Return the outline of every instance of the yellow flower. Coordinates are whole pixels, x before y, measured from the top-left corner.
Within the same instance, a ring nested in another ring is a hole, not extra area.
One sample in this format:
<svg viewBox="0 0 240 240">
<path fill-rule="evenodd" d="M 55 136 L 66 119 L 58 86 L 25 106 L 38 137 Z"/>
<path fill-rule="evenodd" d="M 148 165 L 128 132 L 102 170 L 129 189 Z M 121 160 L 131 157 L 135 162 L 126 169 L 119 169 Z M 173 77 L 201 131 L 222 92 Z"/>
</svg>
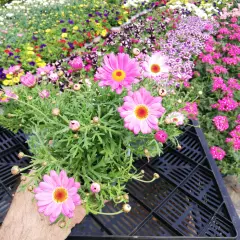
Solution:
<svg viewBox="0 0 240 240">
<path fill-rule="evenodd" d="M 12 79 L 13 75 L 12 77 L 12 74 L 6 74 L 6 78 L 8 79 Z"/>
<path fill-rule="evenodd" d="M 74 30 L 78 30 L 78 26 L 74 26 L 73 29 Z"/>
<path fill-rule="evenodd" d="M 62 35 L 62 38 L 66 38 L 68 34 L 66 33 L 62 33 L 61 37 Z"/>
<path fill-rule="evenodd" d="M 107 34 L 107 32 L 105 28 L 101 33 L 101 36 L 105 37 Z"/>
<path fill-rule="evenodd" d="M 27 50 L 32 51 L 33 51 L 33 47 L 27 47 Z"/>
<path fill-rule="evenodd" d="M 51 29 L 46 29 L 45 32 L 47 33 L 51 32 Z"/>
<path fill-rule="evenodd" d="M 32 51 L 27 51 L 26 54 L 29 55 L 33 55 L 36 54 Z"/>
<path fill-rule="evenodd" d="M 122 25 L 122 21 L 120 19 L 118 22 L 119 25 Z"/>
<path fill-rule="evenodd" d="M 5 86 L 9 85 L 8 82 L 9 84 L 9 80 L 3 80 L 2 84 L 3 82 L 3 86 L 4 84 Z"/>
<path fill-rule="evenodd" d="M 20 78 L 19 77 L 15 77 L 14 79 L 13 77 L 13 82 L 15 83 L 19 83 L 20 82 Z"/>
<path fill-rule="evenodd" d="M 124 11 L 123 14 L 128 14 L 128 12 L 126 11 Z"/>
<path fill-rule="evenodd" d="M 43 67 L 46 66 L 46 63 L 44 62 L 41 62 L 37 63 L 38 68 L 39 67 Z"/>
</svg>

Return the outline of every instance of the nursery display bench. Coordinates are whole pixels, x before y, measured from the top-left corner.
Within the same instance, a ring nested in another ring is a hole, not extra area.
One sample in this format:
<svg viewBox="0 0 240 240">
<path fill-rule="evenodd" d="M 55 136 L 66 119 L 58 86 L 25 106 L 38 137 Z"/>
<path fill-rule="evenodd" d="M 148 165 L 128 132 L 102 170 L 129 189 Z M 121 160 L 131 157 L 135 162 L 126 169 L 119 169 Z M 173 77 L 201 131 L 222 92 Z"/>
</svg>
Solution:
<svg viewBox="0 0 240 240">
<path fill-rule="evenodd" d="M 185 127 L 184 132 L 178 139 L 182 147 L 180 150 L 176 150 L 171 144 L 166 145 L 164 152 L 160 157 L 152 158 L 149 163 L 146 159 L 136 161 L 135 165 L 137 169 L 145 171 L 145 177 L 152 176 L 153 172 L 157 172 L 161 177 L 157 180 L 149 184 L 145 184 L 134 180 L 128 183 L 127 188 L 130 198 L 129 202 L 133 209 L 127 214 L 123 214 L 111 216 L 97 215 L 87 215 L 84 220 L 73 228 L 68 240 L 81 239 L 178 239 L 190 239 L 196 237 L 199 239 L 238 239 L 240 226 L 239 219 L 230 198 L 224 185 L 222 177 L 216 165 L 209 152 L 207 143 L 197 121 L 191 123 L 196 127 L 190 126 Z M 20 160 L 17 157 L 17 152 L 22 151 L 27 152 L 26 136 L 20 131 L 16 135 L 2 128 L 0 133 L 0 221 L 2 222 L 11 203 L 12 195 L 15 191 L 19 183 L 18 177 L 10 174 L 10 168 L 18 162 L 22 166 L 28 165 L 28 160 L 24 158 Z M 108 202 L 102 212 L 114 212 L 120 207 Z"/>
</svg>

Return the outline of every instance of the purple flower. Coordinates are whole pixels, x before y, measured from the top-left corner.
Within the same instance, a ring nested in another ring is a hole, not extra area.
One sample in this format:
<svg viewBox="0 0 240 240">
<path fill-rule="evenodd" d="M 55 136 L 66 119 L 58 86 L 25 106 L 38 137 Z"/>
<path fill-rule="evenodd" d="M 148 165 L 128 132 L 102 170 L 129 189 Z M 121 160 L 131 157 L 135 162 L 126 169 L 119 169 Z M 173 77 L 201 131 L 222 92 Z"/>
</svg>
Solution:
<svg viewBox="0 0 240 240">
<path fill-rule="evenodd" d="M 67 31 L 67 29 L 66 28 L 62 28 L 62 33 L 66 33 Z"/>
<path fill-rule="evenodd" d="M 85 21 L 88 23 L 91 21 L 87 20 Z"/>
<path fill-rule="evenodd" d="M 35 42 L 38 38 L 34 36 L 33 37 L 32 35 L 32 38 Z"/>
<path fill-rule="evenodd" d="M 35 62 L 33 61 L 32 61 L 28 63 L 30 64 L 28 65 L 35 66 Z"/>
<path fill-rule="evenodd" d="M 69 25 L 70 24 L 74 24 L 74 21 L 72 20 L 68 20 Z"/>
<path fill-rule="evenodd" d="M 69 47 L 72 49 L 74 49 L 74 47 L 73 43 L 69 42 L 68 43 Z"/>
<path fill-rule="evenodd" d="M 64 23 L 64 20 L 60 20 L 60 23 Z"/>
<path fill-rule="evenodd" d="M 47 46 L 46 44 L 41 44 L 40 47 L 41 49 Z"/>
<path fill-rule="evenodd" d="M 88 14 L 89 17 L 92 17 L 92 14 Z"/>
<path fill-rule="evenodd" d="M 0 73 L 0 79 L 3 80 L 6 78 L 6 74 L 5 74 L 1 72 Z"/>
<path fill-rule="evenodd" d="M 10 56 L 12 56 L 15 55 L 11 52 L 10 51 L 8 55 Z"/>
</svg>

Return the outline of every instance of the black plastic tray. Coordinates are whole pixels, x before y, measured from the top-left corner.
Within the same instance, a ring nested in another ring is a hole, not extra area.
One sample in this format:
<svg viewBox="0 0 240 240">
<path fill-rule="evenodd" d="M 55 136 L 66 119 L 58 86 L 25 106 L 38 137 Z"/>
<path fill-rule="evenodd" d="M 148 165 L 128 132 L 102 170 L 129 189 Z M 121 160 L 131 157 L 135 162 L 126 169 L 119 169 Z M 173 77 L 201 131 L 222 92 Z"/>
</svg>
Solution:
<svg viewBox="0 0 240 240">
<path fill-rule="evenodd" d="M 18 156 L 18 152 L 24 152 L 25 154 L 29 154 L 27 147 L 25 134 L 21 131 L 14 135 L 13 133 L 1 127 L 0 128 L 0 223 L 2 222 L 10 206 L 12 200 L 12 196 L 15 192 L 19 184 L 20 180 L 19 175 L 15 176 L 11 174 L 11 170 L 12 166 L 17 165 L 21 167 L 27 166 L 29 162 L 29 158 L 25 158 L 19 159 Z"/>
<path fill-rule="evenodd" d="M 112 239 L 116 240 L 127 239 L 143 239 L 147 240 L 154 239 L 238 239 L 238 232 L 240 228 L 239 219 L 225 187 L 221 176 L 214 161 L 211 156 L 205 139 L 201 129 L 189 126 L 184 128 L 184 133 L 178 138 L 183 149 L 177 150 L 169 144 L 165 147 L 164 152 L 161 156 L 153 159 L 149 163 L 145 160 L 137 160 L 135 166 L 140 170 L 144 169 L 145 173 L 145 179 L 151 179 L 154 172 L 159 173 L 160 178 L 152 183 L 143 183 L 136 181 L 131 181 L 127 184 L 127 188 L 130 198 L 131 212 L 113 216 L 95 215 L 90 214 L 79 224 L 74 227 L 68 239 L 70 240 L 79 239 Z M 11 175 L 10 170 L 13 165 L 19 165 L 23 166 L 28 164 L 28 159 L 18 159 L 17 155 L 19 151 L 28 152 L 26 143 L 26 138 L 22 132 L 15 135 L 8 131 L 0 128 L 0 222 L 2 221 L 10 205 L 12 196 L 19 182 L 17 177 Z M 120 209 L 120 205 L 115 206 L 111 201 L 104 207 L 103 212 L 114 212 Z M 197 121 L 193 121 L 194 126 L 198 125 Z"/>
<path fill-rule="evenodd" d="M 136 181 L 135 180 L 128 183 L 127 188 L 130 198 L 131 212 L 113 216 L 99 215 L 88 215 L 82 222 L 73 228 L 68 240 L 81 239 L 112 239 L 116 240 L 127 239 L 132 240 L 137 238 L 146 240 L 155 239 L 189 239 L 193 238 L 202 239 L 238 239 L 238 232 L 240 228 L 239 218 L 228 194 L 221 175 L 217 167 L 215 162 L 212 158 L 205 138 L 200 128 L 188 126 L 183 129 L 185 132 L 178 138 L 182 149 L 178 151 L 170 145 L 167 145 L 162 156 L 152 159 L 149 163 L 143 160 L 136 161 L 136 167 L 140 170 L 145 170 L 145 179 L 151 179 L 154 172 L 158 172 L 161 178 L 149 184 Z M 115 206 L 110 202 L 103 208 L 103 212 L 114 212 L 120 209 L 121 206 Z M 198 122 L 193 120 L 192 124 L 198 127 Z"/>
</svg>

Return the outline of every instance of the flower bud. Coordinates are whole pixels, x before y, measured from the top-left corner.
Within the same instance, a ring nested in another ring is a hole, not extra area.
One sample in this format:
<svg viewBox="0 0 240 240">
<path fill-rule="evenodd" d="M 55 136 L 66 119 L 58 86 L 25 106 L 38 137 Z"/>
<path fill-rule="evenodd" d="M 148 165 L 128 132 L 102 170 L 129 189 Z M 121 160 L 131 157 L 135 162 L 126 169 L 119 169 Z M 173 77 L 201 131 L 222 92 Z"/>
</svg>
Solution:
<svg viewBox="0 0 240 240">
<path fill-rule="evenodd" d="M 47 162 L 45 160 L 42 164 L 42 166 L 47 166 Z"/>
<path fill-rule="evenodd" d="M 74 134 L 73 137 L 74 139 L 78 139 L 79 138 L 78 134 Z"/>
<path fill-rule="evenodd" d="M 131 211 L 131 206 L 128 204 L 124 204 L 122 208 L 123 212 L 127 213 Z"/>
<path fill-rule="evenodd" d="M 182 146 L 178 144 L 177 147 L 178 150 L 181 150 L 182 148 Z"/>
<path fill-rule="evenodd" d="M 75 91 L 79 91 L 81 87 L 81 85 L 79 84 L 75 84 L 74 83 L 73 88 Z"/>
<path fill-rule="evenodd" d="M 56 108 L 52 109 L 52 115 L 57 116 L 59 116 L 60 112 L 60 109 Z"/>
<path fill-rule="evenodd" d="M 167 141 L 168 135 L 164 130 L 161 130 L 157 131 L 155 135 L 154 134 L 155 139 L 159 142 L 164 143 Z"/>
<path fill-rule="evenodd" d="M 57 72 L 59 73 L 57 73 L 59 77 L 63 76 L 64 74 L 65 73 L 61 70 L 59 71 Z"/>
<path fill-rule="evenodd" d="M 128 194 L 124 194 L 123 197 L 125 200 L 129 200 L 129 195 Z"/>
<path fill-rule="evenodd" d="M 64 221 L 60 221 L 58 224 L 58 225 L 60 228 L 64 228 L 66 226 L 66 222 Z"/>
<path fill-rule="evenodd" d="M 96 115 L 94 118 L 93 116 L 93 123 L 99 123 L 99 119 Z"/>
<path fill-rule="evenodd" d="M 142 169 L 141 172 L 143 174 L 146 172 Z"/>
<path fill-rule="evenodd" d="M 32 96 L 28 96 L 27 98 L 28 100 L 32 100 L 34 98 Z"/>
<path fill-rule="evenodd" d="M 80 127 L 80 123 L 78 121 L 74 120 L 72 120 L 71 122 L 70 120 L 69 127 L 73 132 L 75 132 L 79 131 Z"/>
<path fill-rule="evenodd" d="M 96 183 L 92 183 L 90 188 L 93 193 L 99 193 L 101 189 L 100 184 Z"/>
<path fill-rule="evenodd" d="M 181 104 L 183 102 L 181 101 L 183 100 L 179 99 L 176 101 Z"/>
<path fill-rule="evenodd" d="M 14 175 L 16 175 L 20 173 L 20 170 L 18 166 L 13 166 L 11 169 L 11 173 Z"/>
<path fill-rule="evenodd" d="M 21 177 L 21 181 L 26 181 L 27 178 L 25 178 L 27 177 L 22 175 Z"/>
<path fill-rule="evenodd" d="M 149 153 L 148 149 L 144 149 L 144 152 L 147 156 Z"/>
<path fill-rule="evenodd" d="M 160 177 L 158 173 L 154 173 L 153 176 L 155 179 L 161 178 Z"/>
<path fill-rule="evenodd" d="M 204 93 L 201 91 L 199 91 L 198 94 L 201 95 Z"/>
<path fill-rule="evenodd" d="M 136 57 L 137 56 L 140 54 L 140 50 L 137 48 L 133 48 L 133 53 Z"/>
<path fill-rule="evenodd" d="M 158 92 L 159 96 L 163 97 L 167 95 L 167 93 L 166 89 L 160 88 Z"/>
<path fill-rule="evenodd" d="M 22 152 L 19 152 L 18 157 L 20 159 L 21 159 L 26 155 Z"/>
<path fill-rule="evenodd" d="M 28 191 L 31 191 L 29 192 L 33 191 L 33 186 L 31 185 L 28 186 Z"/>
</svg>

